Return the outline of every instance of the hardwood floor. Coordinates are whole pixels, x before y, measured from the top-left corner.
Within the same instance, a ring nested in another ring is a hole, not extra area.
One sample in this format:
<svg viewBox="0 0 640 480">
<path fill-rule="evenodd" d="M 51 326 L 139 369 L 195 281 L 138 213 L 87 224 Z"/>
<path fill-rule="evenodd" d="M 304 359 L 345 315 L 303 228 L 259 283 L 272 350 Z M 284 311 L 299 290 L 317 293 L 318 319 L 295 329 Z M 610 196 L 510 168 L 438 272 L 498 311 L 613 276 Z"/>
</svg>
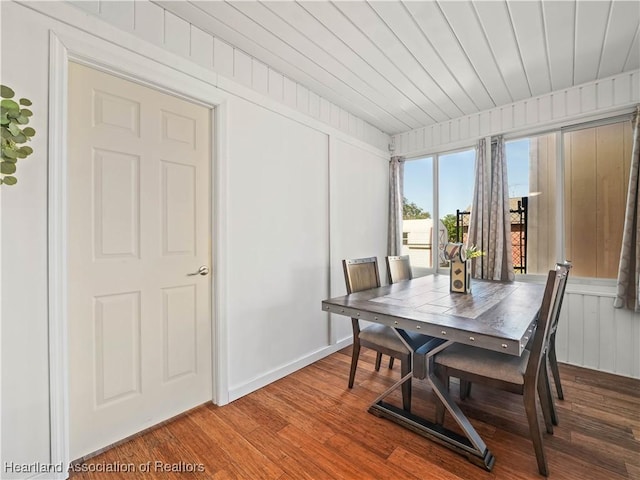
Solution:
<svg viewBox="0 0 640 480">
<path fill-rule="evenodd" d="M 272 479 L 287 480 L 310 479 L 540 479 L 527 425 L 521 396 L 491 390 L 475 384 L 470 398 L 460 404 L 497 459 L 493 471 L 486 472 L 455 453 L 390 422 L 367 413 L 368 404 L 399 377 L 399 366 L 374 372 L 374 352 L 363 349 L 353 390 L 347 388 L 350 354 L 349 347 L 260 390 L 222 407 L 204 406 L 75 466 L 74 480 L 155 478 L 168 479 Z M 552 436 L 544 434 L 551 479 L 640 479 L 640 381 L 565 365 L 560 365 L 565 401 L 556 401 L 560 423 Z M 430 389 L 414 381 L 413 406 L 422 415 L 433 415 Z M 451 388 L 457 399 L 456 384 Z M 399 393 L 395 401 L 400 404 Z"/>
</svg>

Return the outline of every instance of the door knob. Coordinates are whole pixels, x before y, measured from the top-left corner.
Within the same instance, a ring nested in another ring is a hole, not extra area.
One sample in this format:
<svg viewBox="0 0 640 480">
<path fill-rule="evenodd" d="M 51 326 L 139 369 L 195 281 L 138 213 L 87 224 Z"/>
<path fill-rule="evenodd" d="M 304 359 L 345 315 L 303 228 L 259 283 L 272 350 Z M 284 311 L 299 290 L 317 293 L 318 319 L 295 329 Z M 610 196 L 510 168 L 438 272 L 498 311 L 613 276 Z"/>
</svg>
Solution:
<svg viewBox="0 0 640 480">
<path fill-rule="evenodd" d="M 209 272 L 209 268 L 205 265 L 203 265 L 199 267 L 198 271 L 191 273 L 186 274 L 189 276 L 191 276 L 199 275 L 206 276 Z"/>
</svg>

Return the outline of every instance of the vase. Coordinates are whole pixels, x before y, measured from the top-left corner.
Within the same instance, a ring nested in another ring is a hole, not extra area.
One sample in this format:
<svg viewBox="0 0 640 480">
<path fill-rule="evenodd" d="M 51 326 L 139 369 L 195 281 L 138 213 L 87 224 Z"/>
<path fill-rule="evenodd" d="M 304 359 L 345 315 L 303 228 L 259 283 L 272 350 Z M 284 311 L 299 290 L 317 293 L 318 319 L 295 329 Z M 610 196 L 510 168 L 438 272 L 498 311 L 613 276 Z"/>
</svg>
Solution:
<svg viewBox="0 0 640 480">
<path fill-rule="evenodd" d="M 450 260 L 450 292 L 463 293 L 467 294 L 471 292 L 471 260 L 462 261 L 459 259 Z"/>
</svg>

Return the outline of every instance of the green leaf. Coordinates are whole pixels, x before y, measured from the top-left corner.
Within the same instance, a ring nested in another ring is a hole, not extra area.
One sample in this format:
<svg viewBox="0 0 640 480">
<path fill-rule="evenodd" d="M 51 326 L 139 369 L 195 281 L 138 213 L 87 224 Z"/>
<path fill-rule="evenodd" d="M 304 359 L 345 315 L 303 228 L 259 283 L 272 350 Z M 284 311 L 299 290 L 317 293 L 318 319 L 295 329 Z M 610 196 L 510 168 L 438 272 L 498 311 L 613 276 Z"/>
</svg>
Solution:
<svg viewBox="0 0 640 480">
<path fill-rule="evenodd" d="M 16 151 L 24 153 L 25 155 L 29 155 L 33 153 L 33 149 L 31 147 L 27 146 L 22 146 L 24 147 L 21 147 Z"/>
<path fill-rule="evenodd" d="M 22 97 L 19 101 L 20 105 L 27 106 L 31 106 L 32 104 L 32 103 L 29 99 L 23 98 Z"/>
<path fill-rule="evenodd" d="M 2 148 L 2 153 L 3 157 L 8 158 L 13 158 L 13 159 L 17 158 L 17 151 L 10 148 L 4 148 L 3 150 Z"/>
<path fill-rule="evenodd" d="M 36 132 L 33 128 L 29 127 L 26 128 L 22 130 L 22 132 L 25 136 L 29 137 L 33 137 L 36 133 Z"/>
<path fill-rule="evenodd" d="M 15 173 L 16 169 L 16 165 L 17 164 L 4 161 L 0 164 L 0 173 L 7 175 L 8 174 L 9 175 Z"/>
<path fill-rule="evenodd" d="M 19 150 L 16 150 L 16 154 L 17 158 L 23 159 L 27 157 L 27 154 Z"/>
<path fill-rule="evenodd" d="M 11 140 L 18 144 L 24 143 L 28 141 L 28 138 L 22 133 L 19 134 L 19 135 L 11 137 Z"/>
<path fill-rule="evenodd" d="M 7 128 L 13 136 L 18 136 L 21 132 L 20 128 L 15 124 L 14 123 L 10 123 Z"/>
<path fill-rule="evenodd" d="M 0 125 L 6 125 L 10 123 L 10 121 L 6 114 L 1 114 L 0 117 Z"/>
<path fill-rule="evenodd" d="M 7 185 L 15 185 L 17 182 L 17 178 L 12 176 L 5 176 L 3 179 L 3 183 Z"/>
<path fill-rule="evenodd" d="M 0 101 L 0 105 L 5 108 L 11 110 L 18 110 L 20 109 L 19 105 L 15 101 L 7 99 L 4 99 Z"/>
<path fill-rule="evenodd" d="M 7 158 L 3 155 L 2 154 L 2 159 L 7 162 L 12 163 L 17 163 L 18 159 Z"/>
<path fill-rule="evenodd" d="M 21 109 L 20 112 L 21 115 L 26 117 L 30 117 L 34 114 L 33 113 L 31 110 L 27 109 Z"/>
<path fill-rule="evenodd" d="M 5 98 L 13 98 L 15 94 L 15 92 L 10 88 L 4 85 L 0 85 L 0 97 Z"/>
<path fill-rule="evenodd" d="M 27 117 L 20 115 L 20 116 L 16 118 L 16 120 L 19 124 L 24 125 L 28 124 L 29 123 L 29 119 Z"/>
</svg>

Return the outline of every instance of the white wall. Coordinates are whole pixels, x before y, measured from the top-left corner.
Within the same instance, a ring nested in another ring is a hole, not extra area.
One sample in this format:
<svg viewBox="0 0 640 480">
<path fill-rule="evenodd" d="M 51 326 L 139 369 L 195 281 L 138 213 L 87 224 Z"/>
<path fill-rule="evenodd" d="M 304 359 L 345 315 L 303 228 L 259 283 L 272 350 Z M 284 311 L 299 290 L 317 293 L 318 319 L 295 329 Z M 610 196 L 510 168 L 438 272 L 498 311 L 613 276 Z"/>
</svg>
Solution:
<svg viewBox="0 0 640 480">
<path fill-rule="evenodd" d="M 382 284 L 386 284 L 386 268 L 384 259 L 387 249 L 388 187 L 388 161 L 378 162 L 374 156 L 343 141 L 337 139 L 331 142 L 330 186 L 332 193 L 330 201 L 331 261 L 331 297 L 346 295 L 346 289 L 341 262 L 345 259 L 377 256 L 380 275 Z M 331 315 L 331 336 L 333 341 L 339 341 L 352 336 L 351 322 L 348 317 Z M 343 158 L 350 158 L 349 162 L 340 161 Z M 353 228 L 357 223 L 359 228 Z"/>
<path fill-rule="evenodd" d="M 328 210 L 329 199 L 328 172 L 328 135 L 301 125 L 283 116 L 279 116 L 247 102 L 237 102 L 231 114 L 229 137 L 229 208 L 228 233 L 231 240 L 227 253 L 228 269 L 228 319 L 230 363 L 229 368 L 230 397 L 235 398 L 256 388 L 250 381 L 261 377 L 328 345 L 328 325 L 325 314 L 318 308 L 318 296 L 328 296 L 329 235 Z"/>
<path fill-rule="evenodd" d="M 545 131 L 630 110 L 640 102 L 640 71 L 636 70 L 605 79 L 566 89 L 450 121 L 407 132 L 394 136 L 395 155 L 403 155 L 409 158 L 474 145 L 480 137 L 498 134 L 525 134 Z M 558 361 L 626 376 L 640 378 L 640 314 L 613 308 L 615 281 L 577 282 L 570 278 L 568 285 L 557 338 Z"/>
<path fill-rule="evenodd" d="M 50 443 L 48 335 L 48 169 L 54 169 L 47 156 L 50 31 L 70 49 L 73 42 L 81 42 L 84 55 L 125 70 L 133 63 L 148 71 L 148 79 L 169 87 L 183 81 L 185 90 L 197 85 L 196 98 L 220 100 L 215 142 L 218 147 L 216 162 L 216 224 L 222 228 L 214 234 L 214 281 L 220 294 L 214 306 L 219 315 L 218 345 L 229 354 L 225 364 L 219 366 L 219 379 L 227 388 L 220 396 L 221 402 L 232 400 L 340 348 L 330 334 L 328 314 L 321 312 L 320 302 L 330 294 L 332 278 L 343 286 L 341 267 L 333 245 L 354 245 L 362 239 L 362 252 L 344 248 L 344 256 L 385 254 L 388 153 L 373 144 L 387 145 L 389 137 L 361 128 L 363 141 L 321 119 L 230 79 L 184 54 L 177 45 L 155 45 L 138 39 L 156 31 L 152 28 L 126 33 L 69 5 L 49 2 L 19 4 L 0 1 L 2 28 L 2 81 L 33 101 L 35 137 L 32 145 L 36 153 L 18 165 L 18 186 L 0 189 L 1 275 L 1 428 L 0 463 L 49 463 L 58 445 Z M 114 11 L 102 10 L 116 26 L 121 23 L 128 10 Z M 349 210 L 354 187 L 364 181 L 357 198 L 359 213 Z M 30 476 L 1 474 L 1 478 Z M 116 50 L 116 61 L 106 59 Z M 17 49 L 15 38 L 23 38 Z"/>
</svg>

